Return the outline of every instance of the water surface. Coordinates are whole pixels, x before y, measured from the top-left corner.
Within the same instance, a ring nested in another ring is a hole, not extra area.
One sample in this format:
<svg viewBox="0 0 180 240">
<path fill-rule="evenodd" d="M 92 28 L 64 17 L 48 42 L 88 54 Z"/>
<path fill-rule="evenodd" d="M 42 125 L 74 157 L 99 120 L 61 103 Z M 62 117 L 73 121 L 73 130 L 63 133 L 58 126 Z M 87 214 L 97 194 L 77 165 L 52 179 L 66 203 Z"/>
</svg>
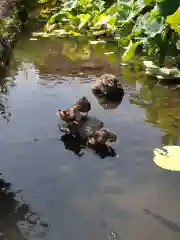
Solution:
<svg viewBox="0 0 180 240">
<path fill-rule="evenodd" d="M 0 203 L 4 210 L 0 222 L 0 230 L 3 239 L 15 240 L 24 239 L 38 239 L 42 238 L 51 240 L 62 239 L 94 240 L 117 239 L 128 240 L 151 239 L 175 240 L 180 238 L 180 201 L 179 174 L 160 169 L 152 162 L 152 152 L 155 147 L 159 147 L 165 144 L 179 144 L 180 116 L 180 101 L 179 92 L 168 87 L 159 85 L 154 81 L 146 78 L 137 64 L 130 66 L 122 66 L 120 62 L 120 54 L 114 44 L 89 45 L 85 42 L 81 43 L 70 40 L 62 41 L 55 39 L 51 41 L 44 39 L 35 41 L 25 37 L 19 42 L 14 51 L 11 66 L 5 78 L 1 80 L 0 111 L 0 151 L 1 155 L 0 159 L 2 178 L 11 183 L 14 191 L 21 190 L 17 194 L 17 199 L 8 202 L 0 199 Z M 104 122 L 105 126 L 115 131 L 119 139 L 112 146 L 117 153 L 117 157 L 108 157 L 102 158 L 90 149 L 84 149 L 84 155 L 80 157 L 72 151 L 66 149 L 61 139 L 62 134 L 58 130 L 59 120 L 55 114 L 57 109 L 68 107 L 83 95 L 87 96 L 93 105 L 90 114 Z M 97 76 L 106 72 L 113 73 L 121 79 L 125 92 L 122 102 L 117 106 L 112 105 L 101 105 L 91 92 L 91 87 Z M 27 212 L 34 213 L 40 220 L 45 222 L 44 234 L 38 234 L 39 225 L 25 230 L 31 233 L 27 236 L 22 230 L 22 221 L 27 220 Z M 11 204 L 18 205 L 18 201 L 28 205 L 30 209 L 22 211 L 18 216 L 16 206 L 10 212 Z M 37 234 L 31 235 L 32 230 Z M 6 202 L 7 207 L 3 208 Z"/>
</svg>

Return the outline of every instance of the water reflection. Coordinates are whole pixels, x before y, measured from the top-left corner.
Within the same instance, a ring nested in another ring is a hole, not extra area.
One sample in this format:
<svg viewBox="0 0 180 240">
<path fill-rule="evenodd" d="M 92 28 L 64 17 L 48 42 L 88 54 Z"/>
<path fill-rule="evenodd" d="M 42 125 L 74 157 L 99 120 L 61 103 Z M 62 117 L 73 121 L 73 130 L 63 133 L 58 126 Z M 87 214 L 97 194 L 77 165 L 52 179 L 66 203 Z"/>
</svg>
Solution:
<svg viewBox="0 0 180 240">
<path fill-rule="evenodd" d="M 42 238 L 46 236 L 49 230 L 49 224 L 41 220 L 39 216 L 35 213 L 31 211 L 30 207 L 28 204 L 20 203 L 20 202 L 16 200 L 16 193 L 13 192 L 11 188 L 11 184 L 7 182 L 1 177 L 0 180 L 0 239 L 3 240 L 11 240 L 16 239 L 21 240 L 28 239 L 37 237 L 38 238 Z"/>
<path fill-rule="evenodd" d="M 169 144 L 178 144 L 180 136 L 180 91 L 171 89 L 169 87 L 160 85 L 156 82 L 149 79 L 146 79 L 139 90 L 139 94 L 131 94 L 130 99 L 130 104 L 135 104 L 142 108 L 144 108 L 145 112 L 146 121 L 154 126 L 154 127 L 162 129 L 164 133 L 162 137 L 162 143 L 166 145 Z"/>
<path fill-rule="evenodd" d="M 61 136 L 61 141 L 64 143 L 65 149 L 69 150 L 73 152 L 78 156 L 81 157 L 84 155 L 84 150 L 87 149 L 91 150 L 98 156 L 102 159 L 106 158 L 107 157 L 115 157 L 116 155 L 116 153 L 114 149 L 110 146 L 106 145 L 101 146 L 99 145 L 95 146 L 88 144 L 87 146 L 87 143 L 80 135 L 76 134 L 77 135 L 71 134 L 65 134 Z"/>
<path fill-rule="evenodd" d="M 97 100 L 97 101 L 103 109 L 109 109 L 107 110 L 114 109 L 115 109 L 121 104 L 124 94 L 121 95 L 120 98 L 119 98 L 115 100 L 110 100 L 106 98 L 108 97 L 104 96 L 99 96 L 93 93 L 93 94 Z"/>
<path fill-rule="evenodd" d="M 154 126 L 163 130 L 162 143 L 165 144 L 177 144 L 179 140 L 180 126 L 179 99 L 179 91 L 170 89 L 164 84 L 165 86 L 158 84 L 152 79 L 146 77 L 140 67 L 138 60 L 131 64 L 133 66 L 120 66 L 120 58 L 116 43 L 104 43 L 93 45 L 91 45 L 87 39 L 69 39 L 60 43 L 59 39 L 53 39 L 51 42 L 46 39 L 42 39 L 38 41 L 29 41 L 27 45 L 25 41 L 19 42 L 20 47 L 15 49 L 16 58 L 22 60 L 31 62 L 35 64 L 40 78 L 39 82 L 42 84 L 53 82 L 53 86 L 60 83 L 61 84 L 65 81 L 69 81 L 73 80 L 83 82 L 91 81 L 93 79 L 92 75 L 99 76 L 105 72 L 112 73 L 118 76 L 122 73 L 122 83 L 128 80 L 128 86 L 125 90 L 125 93 L 128 92 L 130 96 L 130 103 L 145 109 L 146 121 Z M 95 96 L 99 104 L 105 109 L 116 109 L 121 103 L 122 99 L 118 101 L 114 102 L 107 101 L 107 98 L 99 98 Z M 112 52 L 115 54 L 105 54 L 108 52 Z M 72 78 L 72 74 L 77 77 Z M 4 108 L 2 106 L 2 112 L 4 112 Z M 30 50 L 34 48 L 34 52 Z M 83 76 L 79 77 L 81 73 Z"/>
<path fill-rule="evenodd" d="M 38 41 L 29 41 L 28 44 L 25 44 L 26 41 L 19 42 L 20 47 L 15 49 L 14 52 L 18 58 L 34 63 L 39 71 L 40 75 L 52 74 L 56 75 L 67 76 L 70 74 L 75 74 L 82 73 L 86 76 L 93 73 L 99 76 L 106 72 L 119 74 L 120 69 L 119 64 L 117 60 L 119 57 L 119 53 L 117 50 L 116 44 L 112 44 L 107 43 L 95 45 L 91 45 L 87 39 L 67 39 L 64 41 L 60 42 L 59 39 L 53 39 L 51 42 L 46 39 L 41 39 Z M 107 52 L 114 52 L 114 54 L 108 55 Z"/>
<path fill-rule="evenodd" d="M 8 124 L 10 121 L 11 113 L 9 111 L 8 104 L 7 95 L 9 90 L 7 85 L 7 81 L 3 79 L 0 79 L 0 114 L 3 119 L 7 121 Z"/>
<path fill-rule="evenodd" d="M 84 151 L 82 150 L 84 150 L 86 145 L 86 141 L 78 135 L 76 135 L 65 133 L 67 134 L 65 134 L 61 136 L 61 140 L 64 144 L 65 149 L 72 151 L 75 154 L 80 157 L 84 155 Z"/>
</svg>

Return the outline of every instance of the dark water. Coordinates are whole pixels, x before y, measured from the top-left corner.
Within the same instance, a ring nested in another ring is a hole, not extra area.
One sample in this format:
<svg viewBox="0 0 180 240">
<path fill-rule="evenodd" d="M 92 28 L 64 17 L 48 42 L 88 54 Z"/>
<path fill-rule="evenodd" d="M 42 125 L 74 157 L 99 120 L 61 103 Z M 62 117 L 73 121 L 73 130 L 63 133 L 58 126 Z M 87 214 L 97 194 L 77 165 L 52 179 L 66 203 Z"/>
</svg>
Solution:
<svg viewBox="0 0 180 240">
<path fill-rule="evenodd" d="M 0 239 L 16 240 L 23 239 L 45 239 L 54 240 L 58 239 L 67 240 L 75 239 L 82 240 L 96 240 L 117 239 L 128 240 L 151 239 L 175 240 L 180 238 L 180 190 L 179 185 L 180 177 L 179 173 L 168 172 L 157 167 L 152 160 L 152 150 L 164 144 L 178 144 L 180 127 L 180 94 L 177 90 L 159 85 L 144 76 L 137 63 L 131 66 L 121 66 L 119 54 L 115 45 L 89 45 L 72 41 L 46 40 L 29 40 L 25 38 L 21 40 L 15 49 L 9 72 L 6 77 L 2 79 L 0 101 L 1 116 L 0 121 L 0 161 L 2 180 L 12 183 L 12 191 L 18 191 L 16 197 L 5 187 L 7 184 L 1 180 L 0 205 Z M 64 145 L 60 140 L 62 134 L 58 130 L 59 120 L 55 114 L 57 109 L 68 107 L 84 94 L 92 102 L 92 109 L 90 115 L 96 117 L 105 123 L 105 126 L 115 131 L 119 139 L 112 146 L 118 156 L 102 158 L 90 149 L 84 149 L 84 155 L 80 157 L 72 151 L 66 149 Z M 125 94 L 121 104 L 117 106 L 110 104 L 101 106 L 92 94 L 91 86 L 96 77 L 105 72 L 110 72 L 120 77 L 125 90 Z"/>
</svg>

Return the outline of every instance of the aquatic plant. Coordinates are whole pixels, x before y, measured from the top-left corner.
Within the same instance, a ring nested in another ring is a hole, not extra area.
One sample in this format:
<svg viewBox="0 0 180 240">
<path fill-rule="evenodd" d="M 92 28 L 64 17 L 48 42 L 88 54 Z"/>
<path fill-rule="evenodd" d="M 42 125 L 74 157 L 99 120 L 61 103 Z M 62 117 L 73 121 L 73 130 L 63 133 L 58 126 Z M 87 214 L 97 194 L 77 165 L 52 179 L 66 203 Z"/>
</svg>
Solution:
<svg viewBox="0 0 180 240">
<path fill-rule="evenodd" d="M 166 146 L 162 147 L 162 149 L 157 148 L 153 150 L 154 155 L 154 159 L 153 160 L 157 166 L 158 166 L 164 169 L 172 171 L 180 171 L 180 147 L 178 146 L 173 145 L 171 146 Z"/>
<path fill-rule="evenodd" d="M 106 7 L 105 1 L 101 0 L 91 1 L 93 0 L 71 0 L 67 1 L 62 1 L 61 7 L 54 8 L 53 14 L 48 19 L 45 30 L 49 33 L 53 32 L 65 36 L 69 35 L 76 36 L 87 35 L 92 37 L 111 36 L 118 40 L 119 46 L 126 49 L 122 57 L 122 61 L 130 61 L 134 56 L 138 48 L 147 55 L 153 57 L 155 55 L 159 65 L 163 65 L 165 61 L 166 56 L 176 57 L 175 64 L 179 64 L 180 63 L 177 57 L 179 55 L 180 45 L 180 14 L 179 1 L 177 0 L 172 1 L 168 0 L 117 0 L 108 7 Z"/>
</svg>

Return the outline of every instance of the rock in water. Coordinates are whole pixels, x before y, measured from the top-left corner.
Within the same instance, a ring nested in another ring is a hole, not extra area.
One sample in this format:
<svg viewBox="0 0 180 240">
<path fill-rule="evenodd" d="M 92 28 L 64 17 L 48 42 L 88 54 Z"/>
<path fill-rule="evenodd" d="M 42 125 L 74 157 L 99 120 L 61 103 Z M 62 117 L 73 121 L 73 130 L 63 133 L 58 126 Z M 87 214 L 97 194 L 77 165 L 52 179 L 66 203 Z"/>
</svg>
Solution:
<svg viewBox="0 0 180 240">
<path fill-rule="evenodd" d="M 104 125 L 104 123 L 98 119 L 94 117 L 87 117 L 86 119 L 82 120 L 81 121 L 78 125 L 75 126 L 75 129 L 69 128 L 68 124 L 62 124 L 64 125 L 59 127 L 60 131 L 68 133 L 70 132 L 79 134 L 83 139 L 86 139 L 94 132 L 101 129 Z"/>
<path fill-rule="evenodd" d="M 96 84 L 92 87 L 92 91 L 95 95 L 100 96 L 105 96 L 109 99 L 117 99 L 121 98 L 122 100 L 122 97 L 124 94 L 123 88 L 119 80 L 114 75 L 110 74 L 104 74 L 98 79 L 97 80 Z"/>
</svg>

